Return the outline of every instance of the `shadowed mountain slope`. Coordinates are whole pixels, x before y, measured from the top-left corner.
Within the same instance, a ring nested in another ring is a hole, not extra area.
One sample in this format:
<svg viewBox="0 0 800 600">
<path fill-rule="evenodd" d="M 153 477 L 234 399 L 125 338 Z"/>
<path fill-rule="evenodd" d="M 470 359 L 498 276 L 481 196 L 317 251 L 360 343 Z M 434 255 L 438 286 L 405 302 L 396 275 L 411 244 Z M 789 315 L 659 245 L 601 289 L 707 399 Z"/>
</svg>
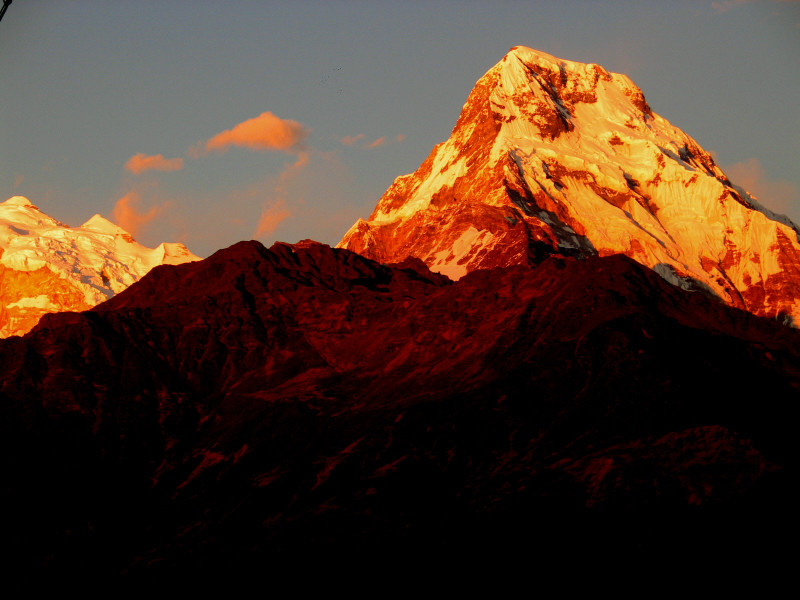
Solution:
<svg viewBox="0 0 800 600">
<path fill-rule="evenodd" d="M 335 559 L 363 561 L 456 560 L 507 557 L 536 562 L 568 553 L 571 560 L 604 555 L 747 556 L 763 554 L 790 516 L 788 486 L 796 471 L 792 410 L 800 384 L 798 332 L 677 288 L 627 257 L 547 258 L 535 269 L 516 267 L 472 272 L 455 283 L 430 272 L 418 261 L 385 267 L 348 251 L 309 242 L 265 248 L 256 242 L 242 242 L 197 263 L 158 267 L 128 289 L 88 312 L 47 315 L 28 336 L 0 341 L 0 435 L 6 540 L 17 549 L 11 567 L 82 574 L 278 574 L 283 563 L 310 565 Z"/>
</svg>

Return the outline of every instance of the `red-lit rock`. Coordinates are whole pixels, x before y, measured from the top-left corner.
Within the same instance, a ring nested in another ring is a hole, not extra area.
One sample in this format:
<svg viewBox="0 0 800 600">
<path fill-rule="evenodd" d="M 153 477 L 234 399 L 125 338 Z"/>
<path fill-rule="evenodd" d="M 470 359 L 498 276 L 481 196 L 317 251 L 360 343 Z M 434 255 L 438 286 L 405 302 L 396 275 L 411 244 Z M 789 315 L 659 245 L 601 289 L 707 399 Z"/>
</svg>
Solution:
<svg viewBox="0 0 800 600">
<path fill-rule="evenodd" d="M 417 261 L 394 267 L 380 265 L 351 252 L 316 244 L 262 246 L 244 241 L 201 262 L 155 268 L 139 282 L 89 312 L 46 315 L 28 336 L 0 341 L 0 465 L 4 473 L 4 530 L 20 564 L 50 571 L 180 575 L 238 572 L 263 575 L 282 557 L 303 566 L 335 557 L 384 562 L 411 555 L 441 562 L 512 555 L 525 562 L 576 553 L 610 552 L 615 558 L 664 553 L 762 553 L 788 512 L 787 488 L 795 473 L 793 407 L 800 381 L 799 333 L 676 287 L 626 257 L 548 258 L 535 269 L 520 266 L 472 272 L 455 283 L 423 270 Z"/>
</svg>

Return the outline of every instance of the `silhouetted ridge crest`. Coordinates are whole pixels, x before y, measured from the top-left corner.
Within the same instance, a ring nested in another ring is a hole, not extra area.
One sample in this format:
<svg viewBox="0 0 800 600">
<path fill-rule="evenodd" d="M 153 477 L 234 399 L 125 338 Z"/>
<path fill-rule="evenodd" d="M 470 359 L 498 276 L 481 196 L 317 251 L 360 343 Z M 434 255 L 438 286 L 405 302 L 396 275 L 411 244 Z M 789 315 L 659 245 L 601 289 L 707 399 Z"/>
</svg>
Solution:
<svg viewBox="0 0 800 600">
<path fill-rule="evenodd" d="M 768 547 L 789 515 L 787 487 L 795 472 L 793 403 L 800 381 L 798 332 L 675 287 L 628 257 L 545 258 L 535 270 L 525 266 L 473 271 L 455 283 L 424 272 L 417 261 L 398 267 L 379 264 L 348 251 L 317 244 L 264 246 L 244 241 L 197 263 L 160 267 L 116 297 L 88 312 L 50 315 L 25 337 L 0 341 L 0 467 L 6 475 L 5 531 L 20 570 L 146 574 L 195 572 L 210 564 L 258 574 L 279 559 L 312 561 L 340 553 L 362 559 L 405 556 L 425 548 L 444 562 L 522 552 L 524 560 L 539 560 L 554 548 L 612 546 L 615 557 L 687 555 L 697 548 L 725 557 Z M 538 542 L 520 549 L 519 535 Z"/>
</svg>

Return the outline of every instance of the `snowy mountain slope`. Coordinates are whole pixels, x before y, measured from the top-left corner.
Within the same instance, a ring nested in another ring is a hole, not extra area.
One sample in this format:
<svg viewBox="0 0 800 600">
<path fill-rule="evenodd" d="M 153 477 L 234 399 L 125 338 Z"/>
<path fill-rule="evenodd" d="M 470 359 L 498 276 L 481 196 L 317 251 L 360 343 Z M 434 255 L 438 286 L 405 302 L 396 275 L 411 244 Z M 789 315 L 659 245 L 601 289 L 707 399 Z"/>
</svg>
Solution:
<svg viewBox="0 0 800 600">
<path fill-rule="evenodd" d="M 456 279 L 473 270 L 515 264 L 536 264 L 549 254 L 584 256 L 622 253 L 651 268 L 671 282 L 687 289 L 705 289 L 729 304 L 765 316 L 798 322 L 800 313 L 800 249 L 797 226 L 785 217 L 772 213 L 747 192 L 733 184 L 697 142 L 651 110 L 639 88 L 625 75 L 610 73 L 600 66 L 563 60 L 529 48 L 515 47 L 479 80 L 469 96 L 449 140 L 436 146 L 417 172 L 397 178 L 378 203 L 369 220 L 358 220 L 338 245 L 383 262 L 398 262 L 409 256 L 420 258 L 432 269 Z"/>
<path fill-rule="evenodd" d="M 24 334 L 36 324 L 43 314 L 50 312 L 86 310 L 128 287 L 158 264 L 177 264 L 198 260 L 183 244 L 163 243 L 153 249 L 138 244 L 129 233 L 99 215 L 95 215 L 80 227 L 71 228 L 44 214 L 26 198 L 16 196 L 0 204 L 0 337 Z"/>
</svg>

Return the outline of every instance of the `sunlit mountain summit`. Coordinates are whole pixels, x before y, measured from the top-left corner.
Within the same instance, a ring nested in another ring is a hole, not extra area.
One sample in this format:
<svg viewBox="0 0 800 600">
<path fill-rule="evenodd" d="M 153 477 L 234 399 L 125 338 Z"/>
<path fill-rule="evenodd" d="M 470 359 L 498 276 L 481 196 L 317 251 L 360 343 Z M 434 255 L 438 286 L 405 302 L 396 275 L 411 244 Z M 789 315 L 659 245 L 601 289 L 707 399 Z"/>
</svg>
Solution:
<svg viewBox="0 0 800 600">
<path fill-rule="evenodd" d="M 45 313 L 86 310 L 125 289 L 157 265 L 189 262 L 200 259 L 179 243 L 162 243 L 151 249 L 137 243 L 128 232 L 97 214 L 79 227 L 70 227 L 43 213 L 27 198 L 16 196 L 0 203 L 0 337 L 24 334 L 32 328 Z"/>
<path fill-rule="evenodd" d="M 790 322 L 800 320 L 800 247 L 797 224 L 767 209 L 752 195 L 731 181 L 694 139 L 651 110 L 641 90 L 625 75 L 609 72 L 600 66 L 561 59 L 539 51 L 517 46 L 478 80 L 467 100 L 449 139 L 437 145 L 415 173 L 398 177 L 381 198 L 370 218 L 356 222 L 338 245 L 383 262 L 398 262 L 410 256 L 420 258 L 432 269 L 456 279 L 473 270 L 518 264 L 537 264 L 547 256 L 627 255 L 684 289 L 704 290 L 728 304 L 759 315 Z"/>
<path fill-rule="evenodd" d="M 243 241 L 199 261 L 181 244 L 144 249 L 124 230 L 97 215 L 78 228 L 66 227 L 18 196 L 0 204 L 0 258 L 4 327 L 19 327 L 53 310 L 30 331 L 0 341 L 0 470 L 4 475 L 3 537 L 14 551 L 4 565 L 19 581 L 116 578 L 139 581 L 269 580 L 340 567 L 342 573 L 413 573 L 423 564 L 451 579 L 470 564 L 488 573 L 549 573 L 553 564 L 572 575 L 596 566 L 606 573 L 692 565 L 717 573 L 761 560 L 772 567 L 786 560 L 785 532 L 796 519 L 796 393 L 800 386 L 800 329 L 783 326 L 797 314 L 797 228 L 731 183 L 695 141 L 652 112 L 639 89 L 626 76 L 517 47 L 477 83 L 448 142 L 438 145 L 416 173 L 396 179 L 368 221 L 358 221 L 337 249 L 307 239 L 296 244 Z"/>
</svg>

